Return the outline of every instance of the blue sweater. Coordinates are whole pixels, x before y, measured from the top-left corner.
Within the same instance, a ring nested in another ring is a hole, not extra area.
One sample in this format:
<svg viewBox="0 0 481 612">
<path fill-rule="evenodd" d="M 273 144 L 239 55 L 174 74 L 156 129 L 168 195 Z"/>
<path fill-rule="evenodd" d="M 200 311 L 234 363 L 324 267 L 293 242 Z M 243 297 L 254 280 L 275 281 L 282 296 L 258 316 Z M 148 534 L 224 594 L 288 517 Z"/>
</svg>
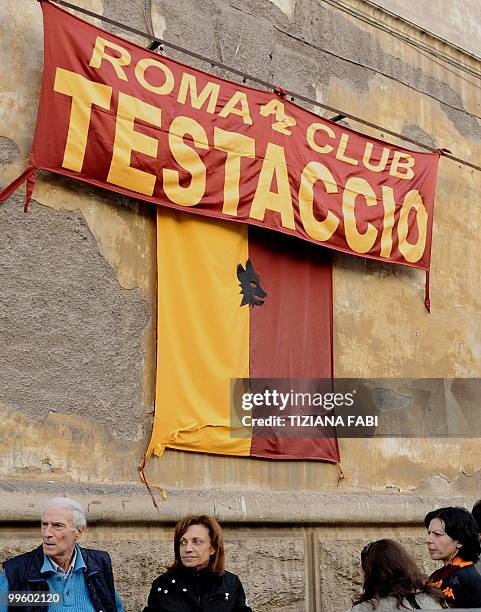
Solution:
<svg viewBox="0 0 481 612">
<path fill-rule="evenodd" d="M 86 566 L 78 547 L 74 566 L 65 579 L 65 575 L 61 570 L 57 570 L 50 560 L 48 556 L 44 555 L 44 562 L 40 571 L 44 575 L 49 587 L 51 593 L 59 593 L 62 597 L 62 603 L 47 607 L 49 612 L 96 612 L 94 607 L 91 602 L 85 579 L 85 574 Z M 0 612 L 8 612 L 8 604 L 6 596 L 9 590 L 8 580 L 5 573 L 0 573 Z M 115 595 L 118 612 L 125 612 L 120 598 L 116 591 Z"/>
</svg>

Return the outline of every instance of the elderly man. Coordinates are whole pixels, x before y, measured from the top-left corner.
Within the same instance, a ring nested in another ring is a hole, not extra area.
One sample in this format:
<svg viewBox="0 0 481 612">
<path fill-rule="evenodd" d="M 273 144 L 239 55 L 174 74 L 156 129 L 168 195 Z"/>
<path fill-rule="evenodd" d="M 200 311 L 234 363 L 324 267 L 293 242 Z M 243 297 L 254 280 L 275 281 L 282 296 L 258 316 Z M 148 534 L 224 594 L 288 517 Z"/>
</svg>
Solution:
<svg viewBox="0 0 481 612">
<path fill-rule="evenodd" d="M 5 612 L 19 608 L 8 607 L 8 593 L 21 592 L 51 602 L 48 609 L 57 612 L 123 612 L 122 602 L 115 590 L 110 557 L 106 552 L 92 549 L 80 548 L 78 542 L 86 526 L 85 512 L 80 504 L 70 498 L 56 497 L 48 503 L 41 517 L 42 544 L 34 550 L 10 559 L 4 563 L 4 572 L 0 576 L 0 612 Z M 38 607 L 35 602 L 21 607 L 24 612 L 46 611 L 47 607 Z M 55 603 L 58 595 L 61 603 Z"/>
</svg>

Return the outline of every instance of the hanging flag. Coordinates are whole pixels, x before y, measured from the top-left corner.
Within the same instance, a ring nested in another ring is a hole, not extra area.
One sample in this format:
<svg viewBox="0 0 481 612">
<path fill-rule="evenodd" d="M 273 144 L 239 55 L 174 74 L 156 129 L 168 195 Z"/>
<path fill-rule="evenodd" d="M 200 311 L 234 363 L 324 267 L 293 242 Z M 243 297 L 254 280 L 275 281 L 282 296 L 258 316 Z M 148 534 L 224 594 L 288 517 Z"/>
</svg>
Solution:
<svg viewBox="0 0 481 612">
<path fill-rule="evenodd" d="M 232 455 L 292 459 L 314 459 L 338 462 L 339 452 L 334 429 L 323 429 L 319 435 L 281 435 L 274 428 L 254 427 L 247 430 L 233 423 L 232 412 L 235 379 L 252 379 L 254 386 L 258 379 L 283 379 L 284 384 L 299 379 L 332 378 L 332 318 L 331 265 L 325 251 L 302 241 L 256 228 L 205 219 L 158 209 L 158 342 L 156 406 L 152 437 L 146 456 L 163 453 L 165 448 Z"/>
</svg>

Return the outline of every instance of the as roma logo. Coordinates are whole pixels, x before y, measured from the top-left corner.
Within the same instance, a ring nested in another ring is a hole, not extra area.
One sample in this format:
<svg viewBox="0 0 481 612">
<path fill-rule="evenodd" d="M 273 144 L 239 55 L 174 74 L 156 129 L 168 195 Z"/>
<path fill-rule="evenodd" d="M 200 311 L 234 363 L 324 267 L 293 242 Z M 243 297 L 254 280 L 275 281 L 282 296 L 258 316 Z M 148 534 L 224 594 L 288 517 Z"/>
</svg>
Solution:
<svg viewBox="0 0 481 612">
<path fill-rule="evenodd" d="M 260 285 L 260 280 L 258 275 L 255 271 L 250 260 L 247 260 L 245 269 L 241 264 L 238 265 L 237 270 L 237 275 L 241 289 L 240 293 L 244 296 L 240 305 L 241 306 L 248 305 L 251 307 L 264 305 L 264 299 L 267 295 Z"/>
</svg>

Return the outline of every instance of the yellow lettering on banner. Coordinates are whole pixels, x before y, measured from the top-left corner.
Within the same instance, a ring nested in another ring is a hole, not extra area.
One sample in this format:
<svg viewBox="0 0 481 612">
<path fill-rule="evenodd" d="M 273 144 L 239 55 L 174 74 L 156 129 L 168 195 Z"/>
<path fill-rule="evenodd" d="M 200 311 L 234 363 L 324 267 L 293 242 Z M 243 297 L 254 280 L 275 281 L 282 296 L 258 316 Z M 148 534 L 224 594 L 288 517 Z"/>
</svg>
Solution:
<svg viewBox="0 0 481 612">
<path fill-rule="evenodd" d="M 177 100 L 180 103 L 185 104 L 189 93 L 191 107 L 197 109 L 201 109 L 204 104 L 208 100 L 206 112 L 213 114 L 216 108 L 220 87 L 218 84 L 209 81 L 198 95 L 197 92 L 197 83 L 196 78 L 194 75 L 187 73 L 183 73 Z"/>
<path fill-rule="evenodd" d="M 299 195 L 299 203 L 300 215 L 305 229 L 308 235 L 312 238 L 319 241 L 326 241 L 330 239 L 338 227 L 339 223 L 339 219 L 329 210 L 325 219 L 321 222 L 315 218 L 313 209 L 314 203 L 314 184 L 319 180 L 323 182 L 327 194 L 337 193 L 338 189 L 334 178 L 331 173 L 323 164 L 316 162 L 310 162 L 304 169 L 301 176 Z"/>
<path fill-rule="evenodd" d="M 349 142 L 349 135 L 342 132 L 337 152 L 336 153 L 336 159 L 343 162 L 354 165 L 358 165 L 358 160 L 349 157 L 345 154 L 347 146 Z"/>
<path fill-rule="evenodd" d="M 266 210 L 271 210 L 279 213 L 281 217 L 281 223 L 284 228 L 295 229 L 294 215 L 284 148 L 278 145 L 272 143 L 268 143 L 251 209 L 249 217 L 263 221 Z M 276 178 L 278 191 L 273 193 L 270 189 L 274 175 Z"/>
<path fill-rule="evenodd" d="M 252 125 L 252 120 L 250 114 L 248 101 L 247 97 L 245 93 L 240 91 L 236 91 L 229 101 L 228 101 L 219 114 L 220 117 L 226 117 L 230 114 L 234 114 L 241 117 L 246 125 Z M 239 104 L 240 108 L 235 107 Z"/>
<path fill-rule="evenodd" d="M 393 159 L 390 170 L 390 175 L 395 176 L 399 178 L 406 179 L 410 179 L 414 177 L 414 173 L 413 168 L 415 164 L 415 159 L 411 155 L 395 151 L 393 157 Z M 405 169 L 405 172 L 401 172 L 400 169 Z"/>
<path fill-rule="evenodd" d="M 296 120 L 285 113 L 285 104 L 278 99 L 273 99 L 259 108 L 261 116 L 266 117 L 270 115 L 275 115 L 276 122 L 271 125 L 272 129 L 286 135 L 291 135 L 291 131 L 289 128 L 296 126 Z"/>
<path fill-rule="evenodd" d="M 381 238 L 381 243 L 380 256 L 388 258 L 391 256 L 392 246 L 392 230 L 394 226 L 395 201 L 393 188 L 384 186 L 382 188 L 382 194 L 384 210 L 383 228 Z"/>
<path fill-rule="evenodd" d="M 367 142 L 365 148 L 363 159 L 363 163 L 366 168 L 374 172 L 382 172 L 386 167 L 389 157 L 390 149 L 383 147 L 381 158 L 377 165 L 371 163 L 372 154 L 374 145 L 370 142 Z"/>
<path fill-rule="evenodd" d="M 377 236 L 377 229 L 372 224 L 368 223 L 365 233 L 360 233 L 357 228 L 356 217 L 355 204 L 357 196 L 363 196 L 368 206 L 373 206 L 377 204 L 375 193 L 367 181 L 361 178 L 351 177 L 346 183 L 343 198 L 342 208 L 343 212 L 346 239 L 350 248 L 357 253 L 367 253 L 373 246 Z"/>
<path fill-rule="evenodd" d="M 135 75 L 139 83 L 147 90 L 160 95 L 166 95 L 170 93 L 174 86 L 174 77 L 172 72 L 166 65 L 159 61 L 151 58 L 144 58 L 138 62 L 135 68 Z M 148 82 L 145 77 L 146 70 L 153 67 L 158 68 L 163 74 L 165 79 L 163 85 L 154 85 Z"/>
<path fill-rule="evenodd" d="M 149 196 L 153 194 L 157 176 L 130 166 L 132 151 L 136 151 L 152 157 L 157 157 L 158 143 L 156 139 L 136 131 L 133 124 L 137 118 L 160 128 L 161 122 L 161 109 L 155 107 L 129 95 L 119 92 L 118 108 L 113 153 L 107 181 L 111 183 Z"/>
<path fill-rule="evenodd" d="M 399 250 L 405 259 L 410 263 L 414 263 L 420 260 L 424 253 L 427 235 L 428 214 L 421 196 L 417 190 L 410 190 L 406 195 L 403 202 L 398 223 Z M 416 221 L 418 232 L 418 237 L 417 242 L 413 244 L 408 242 L 409 228 L 409 214 L 412 209 L 416 214 Z"/>
<path fill-rule="evenodd" d="M 93 104 L 109 110 L 112 92 L 112 88 L 106 85 L 93 82 L 78 74 L 61 68 L 56 68 L 54 91 L 72 97 L 69 125 L 63 160 L 62 167 L 81 173 L 83 165 Z"/>
<path fill-rule="evenodd" d="M 191 175 L 191 184 L 185 187 L 180 185 L 180 173 L 176 170 L 163 168 L 163 188 L 166 195 L 173 203 L 187 207 L 194 206 L 199 203 L 205 193 L 206 181 L 206 168 L 197 152 L 190 146 L 183 141 L 186 134 L 192 137 L 193 145 L 197 148 L 207 150 L 209 146 L 206 132 L 198 122 L 191 118 L 183 116 L 178 116 L 172 121 L 169 132 L 169 144 L 172 155 L 178 164 L 187 170 Z"/>
<path fill-rule="evenodd" d="M 128 79 L 122 66 L 128 66 L 131 61 L 131 56 L 129 52 L 119 45 L 103 38 L 99 36 L 97 36 L 89 66 L 98 69 L 100 67 L 103 60 L 110 62 L 114 69 L 118 78 L 127 82 Z M 105 49 L 111 49 L 121 54 L 117 57 L 106 53 Z"/>
<path fill-rule="evenodd" d="M 240 181 L 241 157 L 255 158 L 255 140 L 247 136 L 238 133 L 225 131 L 219 128 L 214 128 L 214 147 L 227 153 L 225 165 L 224 198 L 222 213 L 232 216 L 236 216 L 240 195 L 239 189 Z"/>
<path fill-rule="evenodd" d="M 319 123 L 313 123 L 308 127 L 306 135 L 306 139 L 310 147 L 315 151 L 323 154 L 327 154 L 333 151 L 333 147 L 330 145 L 319 146 L 315 141 L 315 136 L 317 131 L 322 131 L 326 133 L 331 139 L 335 139 L 335 134 L 333 130 L 327 125 Z"/>
</svg>

